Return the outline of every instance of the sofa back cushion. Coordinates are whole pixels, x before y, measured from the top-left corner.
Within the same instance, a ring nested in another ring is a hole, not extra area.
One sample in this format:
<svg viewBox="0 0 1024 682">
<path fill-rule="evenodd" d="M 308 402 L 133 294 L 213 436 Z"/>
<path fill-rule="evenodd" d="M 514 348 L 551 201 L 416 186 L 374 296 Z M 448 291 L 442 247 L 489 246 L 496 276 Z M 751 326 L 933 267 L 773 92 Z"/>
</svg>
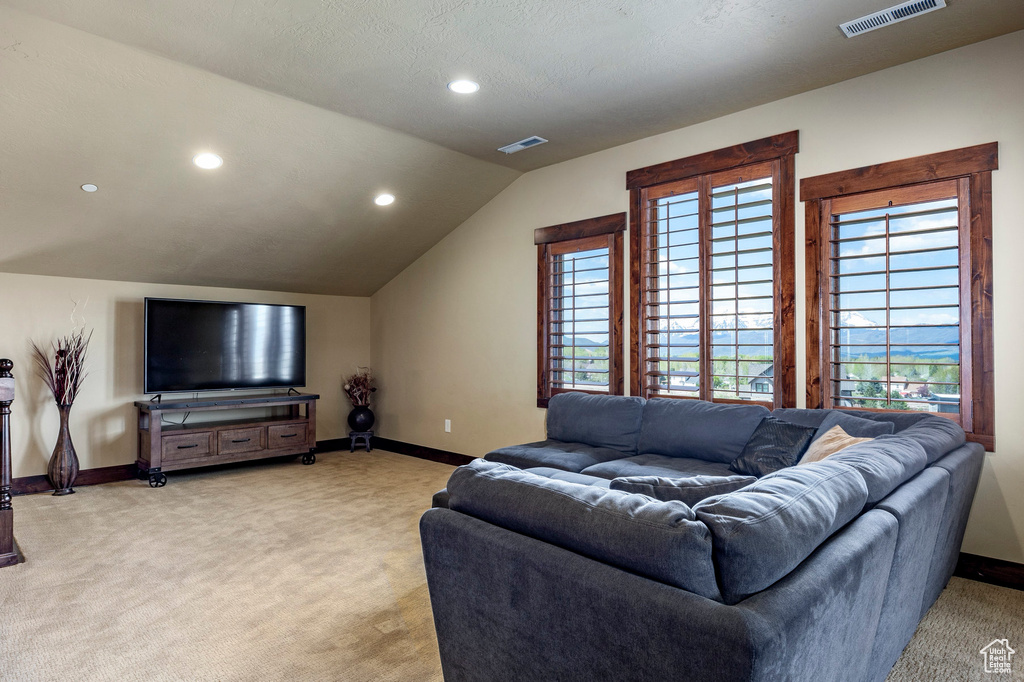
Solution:
<svg viewBox="0 0 1024 682">
<path fill-rule="evenodd" d="M 553 440 L 582 443 L 596 447 L 613 449 L 629 454 L 636 454 L 644 403 L 643 398 L 632 396 L 606 396 L 577 393 L 560 393 L 549 399 L 547 410 L 547 438 Z"/>
<path fill-rule="evenodd" d="M 961 426 L 949 419 L 933 415 L 925 415 L 922 419 L 902 430 L 897 429 L 896 435 L 913 440 L 920 444 L 925 452 L 928 466 L 932 464 L 942 457 L 963 445 L 966 441 L 966 435 Z"/>
<path fill-rule="evenodd" d="M 853 415 L 837 410 L 833 410 L 823 419 L 811 443 L 823 437 L 836 426 L 840 426 L 847 435 L 857 438 L 872 438 L 886 434 L 892 434 L 894 430 L 894 423 L 890 421 L 869 419 Z"/>
<path fill-rule="evenodd" d="M 713 564 L 711 535 L 707 527 L 697 520 L 691 508 L 680 502 L 661 502 L 645 496 L 546 478 L 505 465 L 476 459 L 470 464 L 457 468 L 448 482 L 449 508 L 637 574 L 713 599 L 721 601 Z"/>
<path fill-rule="evenodd" d="M 863 476 L 868 492 L 867 505 L 875 505 L 903 483 L 923 470 L 928 462 L 924 448 L 915 440 L 898 435 L 883 435 L 869 441 L 849 446 L 830 456 L 825 461 L 845 464 L 857 470 Z"/>
<path fill-rule="evenodd" d="M 708 526 L 713 536 L 714 559 L 721 591 L 726 604 L 734 604 L 768 587 L 789 573 L 829 537 L 863 511 L 868 494 L 864 479 L 858 471 L 847 465 L 827 460 L 814 465 L 787 468 L 766 476 L 736 492 L 709 498 L 694 506 L 693 513 Z"/>
<path fill-rule="evenodd" d="M 739 457 L 748 440 L 763 418 L 771 413 L 764 407 L 757 405 L 720 404 L 696 400 L 668 399 L 651 399 L 643 406 L 643 421 L 640 432 L 639 453 L 693 458 L 728 463 Z"/>
<path fill-rule="evenodd" d="M 910 438 L 920 443 L 925 451 L 929 465 L 965 443 L 965 432 L 958 424 L 951 420 L 931 414 L 910 411 L 906 412 L 895 411 L 875 413 L 859 411 L 851 415 L 862 419 L 893 424 L 893 430 L 888 433 Z M 771 413 L 778 418 L 795 423 L 812 426 L 822 426 L 831 413 L 852 414 L 848 411 L 818 409 L 779 408 Z M 855 436 L 870 434 L 855 433 L 844 426 L 844 430 Z"/>
</svg>

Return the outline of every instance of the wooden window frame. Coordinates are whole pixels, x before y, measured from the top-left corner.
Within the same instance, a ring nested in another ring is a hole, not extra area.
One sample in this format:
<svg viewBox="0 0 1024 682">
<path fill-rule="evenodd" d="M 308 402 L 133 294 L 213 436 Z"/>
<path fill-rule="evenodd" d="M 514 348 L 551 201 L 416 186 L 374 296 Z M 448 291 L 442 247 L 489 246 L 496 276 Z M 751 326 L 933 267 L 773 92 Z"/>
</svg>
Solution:
<svg viewBox="0 0 1024 682">
<path fill-rule="evenodd" d="M 832 200 L 860 194 L 955 179 L 966 190 L 967 206 L 960 205 L 960 254 L 961 282 L 970 281 L 970 292 L 961 291 L 961 302 L 968 293 L 970 306 L 961 304 L 961 330 L 961 345 L 961 380 L 969 390 L 967 409 L 960 402 L 967 439 L 981 444 L 989 451 L 994 450 L 994 348 L 993 341 L 991 172 L 998 169 L 998 142 L 974 146 L 806 178 L 801 181 L 800 198 L 805 204 L 805 237 L 807 332 L 807 408 L 820 408 L 832 405 L 831 383 L 822 379 L 828 375 L 827 331 L 828 269 L 824 262 L 830 241 L 828 232 Z M 849 408 L 880 412 L 889 410 L 866 408 Z"/>
<path fill-rule="evenodd" d="M 552 395 L 565 392 L 576 392 L 600 395 L 623 395 L 623 340 L 622 335 L 624 308 L 623 301 L 624 294 L 623 235 L 626 228 L 626 212 L 535 229 L 534 240 L 538 248 L 537 322 L 538 344 L 537 367 L 537 406 L 545 409 Z M 607 246 L 609 253 L 609 377 L 607 392 L 552 388 L 547 370 L 550 353 L 550 319 L 548 305 L 550 299 L 551 275 L 547 266 L 553 245 L 566 246 L 578 241 L 581 246 L 600 242 L 600 246 Z"/>
<path fill-rule="evenodd" d="M 646 194 L 660 185 L 692 179 L 766 163 L 773 166 L 773 204 L 778 218 L 773 227 L 773 271 L 775 280 L 773 308 L 774 322 L 774 376 L 773 407 L 796 407 L 795 270 L 795 179 L 794 156 L 799 150 L 799 132 L 789 132 L 628 172 L 626 186 L 630 192 L 631 332 L 631 394 L 650 398 L 643 382 L 646 341 L 643 319 L 646 294 L 642 272 L 645 265 L 643 245 L 650 236 L 646 232 L 643 216 Z M 702 362 L 709 362 L 710 342 L 703 338 L 707 325 L 703 320 L 706 314 L 702 314 Z M 748 404 L 756 401 L 715 398 L 709 392 L 706 398 L 715 402 Z M 709 295 L 710 283 L 701 279 L 702 301 Z M 663 396 L 672 399 L 694 399 L 680 396 Z"/>
</svg>

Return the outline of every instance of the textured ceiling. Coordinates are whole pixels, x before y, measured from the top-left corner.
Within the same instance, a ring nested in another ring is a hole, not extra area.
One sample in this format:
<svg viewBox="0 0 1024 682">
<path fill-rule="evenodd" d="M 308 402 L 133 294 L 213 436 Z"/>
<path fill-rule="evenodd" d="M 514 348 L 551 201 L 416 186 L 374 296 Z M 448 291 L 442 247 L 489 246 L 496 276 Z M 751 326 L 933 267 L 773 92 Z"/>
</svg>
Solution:
<svg viewBox="0 0 1024 682">
<path fill-rule="evenodd" d="M 525 171 L 1023 28 L 1022 0 L 948 0 L 948 8 L 852 39 L 843 38 L 836 25 L 894 3 L 886 0 L 691 0 L 563 0 L 236 0 L 232 3 L 203 0 L 0 0 L 0 265 L 0 270 L 158 282 L 174 282 L 361 295 L 373 292 Z M 224 169 L 204 173 L 189 165 L 190 156 L 206 146 L 226 156 Z M 495 148 L 536 133 L 551 143 L 507 157 Z M 472 77 L 484 86 L 478 94 L 462 98 L 446 91 L 443 84 L 456 77 Z M 383 211 L 369 202 L 383 188 L 398 194 L 399 202 Z M 92 196 L 77 189 L 85 181 L 102 188 Z"/>
<path fill-rule="evenodd" d="M 353 295 L 372 294 L 515 179 L 518 173 L 410 136 L 274 94 L 44 20 L 0 8 L 0 270 L 21 273 Z M 192 165 L 191 156 L 209 148 L 226 158 L 223 168 L 205 172 Z M 374 206 L 372 198 L 387 189 L 400 198 L 386 209 Z M 90 195 L 79 188 L 87 181 L 100 187 Z"/>
</svg>

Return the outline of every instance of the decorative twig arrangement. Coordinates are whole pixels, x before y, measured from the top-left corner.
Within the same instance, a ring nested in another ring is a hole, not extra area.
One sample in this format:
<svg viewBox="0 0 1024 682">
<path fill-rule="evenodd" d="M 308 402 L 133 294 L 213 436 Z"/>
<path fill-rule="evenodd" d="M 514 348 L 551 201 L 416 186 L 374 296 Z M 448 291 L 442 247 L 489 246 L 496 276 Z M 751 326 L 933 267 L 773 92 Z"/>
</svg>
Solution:
<svg viewBox="0 0 1024 682">
<path fill-rule="evenodd" d="M 86 376 L 85 362 L 92 331 L 86 333 L 85 329 L 79 329 L 50 343 L 52 362 L 49 354 L 33 341 L 32 346 L 32 353 L 39 374 L 51 392 L 58 406 L 72 406 Z"/>
<path fill-rule="evenodd" d="M 365 367 L 357 367 L 358 372 L 346 378 L 343 388 L 354 406 L 368 406 L 370 401 L 371 394 L 377 390 L 372 386 L 373 380 L 371 368 Z"/>
</svg>

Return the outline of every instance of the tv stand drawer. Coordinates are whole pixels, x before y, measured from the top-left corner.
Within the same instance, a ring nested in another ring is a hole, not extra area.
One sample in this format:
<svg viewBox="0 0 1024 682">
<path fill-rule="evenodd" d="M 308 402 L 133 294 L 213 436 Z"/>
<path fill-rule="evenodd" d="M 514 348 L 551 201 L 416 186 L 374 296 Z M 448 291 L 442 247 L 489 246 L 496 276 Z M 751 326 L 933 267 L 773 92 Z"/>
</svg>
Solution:
<svg viewBox="0 0 1024 682">
<path fill-rule="evenodd" d="M 265 449 L 266 445 L 266 430 L 264 426 L 244 428 L 219 430 L 218 435 L 218 454 L 239 453 Z"/>
<path fill-rule="evenodd" d="M 212 431 L 190 431 L 186 433 L 170 434 L 161 437 L 161 453 L 164 459 L 175 460 L 190 459 L 209 455 L 213 453 L 213 446 L 214 440 Z"/>
<path fill-rule="evenodd" d="M 297 424 L 274 425 L 268 427 L 268 440 L 267 445 L 268 449 L 294 448 L 299 449 L 306 445 L 307 439 L 307 426 L 303 423 L 295 423 Z"/>
</svg>

